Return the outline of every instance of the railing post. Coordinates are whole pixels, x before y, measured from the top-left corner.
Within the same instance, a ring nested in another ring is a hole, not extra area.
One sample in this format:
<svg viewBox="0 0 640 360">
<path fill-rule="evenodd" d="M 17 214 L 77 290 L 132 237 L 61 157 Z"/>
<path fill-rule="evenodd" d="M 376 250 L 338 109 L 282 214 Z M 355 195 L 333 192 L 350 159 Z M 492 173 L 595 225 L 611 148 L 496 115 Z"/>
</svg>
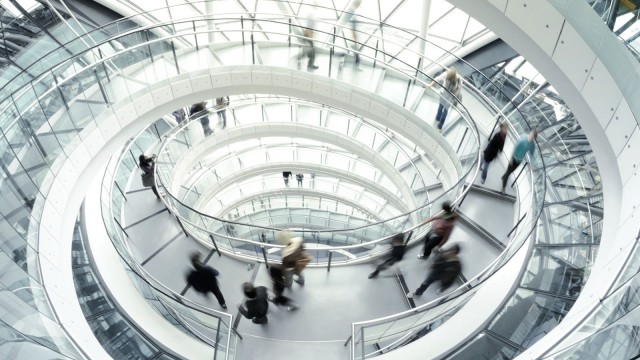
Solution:
<svg viewBox="0 0 640 360">
<path fill-rule="evenodd" d="M 244 26 L 244 20 L 242 15 L 241 18 L 241 30 L 242 40 L 242 44 L 245 45 L 245 41 Z"/>
<path fill-rule="evenodd" d="M 252 61 L 255 66 L 255 55 L 254 42 L 254 38 L 252 33 L 250 39 L 251 39 L 251 43 Z"/>
<path fill-rule="evenodd" d="M 129 237 L 128 233 L 126 231 L 115 217 L 113 217 L 113 218 L 115 222 L 124 234 L 128 237 Z"/>
<path fill-rule="evenodd" d="M 180 74 L 180 70 L 178 64 L 177 56 L 176 54 L 174 41 L 172 39 L 171 43 L 172 51 L 175 63 L 177 74 Z"/>
<path fill-rule="evenodd" d="M 508 234 L 507 233 L 507 238 L 511 237 L 510 236 L 516 229 L 519 225 L 524 219 L 526 217 L 527 213 L 525 211 L 525 213 L 519 220 Z"/>
<path fill-rule="evenodd" d="M 374 56 L 373 68 L 377 67 L 376 66 L 377 60 L 377 56 L 379 43 L 379 39 L 377 40 L 376 41 L 376 46 Z"/>
<path fill-rule="evenodd" d="M 466 137 L 467 133 L 469 129 L 467 126 L 465 129 L 465 132 L 463 133 L 463 137 L 462 137 L 459 145 L 456 151 L 457 154 L 459 152 L 463 142 Z"/>
<path fill-rule="evenodd" d="M 511 188 L 513 188 L 513 187 L 520 176 L 524 171 L 528 163 L 529 162 L 525 162 L 524 166 L 523 166 L 518 174 L 514 180 L 511 185 Z"/>
<path fill-rule="evenodd" d="M 176 216 L 174 215 L 176 219 L 178 222 L 178 223 L 183 231 L 188 238 L 189 236 L 188 232 L 187 232 L 178 216 Z"/>
<path fill-rule="evenodd" d="M 403 102 L 403 107 L 406 107 L 406 104 L 410 90 L 411 85 L 412 81 L 410 78 L 408 81 L 406 90 Z"/>
<path fill-rule="evenodd" d="M 261 246 L 261 248 L 263 256 L 265 263 L 266 268 L 269 269 L 269 266 L 267 258 L 266 251 L 264 246 Z"/>
<path fill-rule="evenodd" d="M 332 256 L 333 252 L 331 251 L 329 251 L 329 256 L 328 263 L 327 272 L 329 272 L 331 268 Z"/>
<path fill-rule="evenodd" d="M 209 234 L 209 236 L 215 249 L 215 250 L 221 258 L 221 253 L 214 238 L 212 234 Z"/>
<path fill-rule="evenodd" d="M 114 183 L 121 194 L 125 201 L 127 201 L 126 195 L 125 194 L 118 184 L 118 183 L 114 181 Z"/>
<path fill-rule="evenodd" d="M 105 103 L 107 106 L 108 108 L 110 105 L 107 96 L 106 92 L 100 79 L 96 68 L 94 68 L 94 74 L 96 78 L 97 83 Z"/>
<path fill-rule="evenodd" d="M 335 50 L 335 42 L 336 32 L 336 28 L 334 25 L 333 29 L 332 44 L 332 46 L 330 50 L 330 57 L 328 71 L 328 77 L 331 77 L 332 65 L 332 61 Z"/>
<path fill-rule="evenodd" d="M 421 64 L 423 59 L 424 58 L 420 57 L 418 63 L 415 74 L 413 81 L 414 85 L 415 85 L 417 79 L 420 72 L 421 66 Z M 423 55 L 422 53 L 421 55 Z"/>
<path fill-rule="evenodd" d="M 196 46 L 196 50 L 199 50 L 199 46 L 197 36 L 195 23 L 195 19 L 193 22 L 192 20 L 192 25 L 194 33 L 195 44 Z"/>
<path fill-rule="evenodd" d="M 290 17 L 288 20 L 289 33 L 288 38 L 288 46 L 290 49 L 291 45 L 291 41 L 292 25 L 292 21 Z"/>
<path fill-rule="evenodd" d="M 154 60 L 151 47 L 149 43 L 149 38 L 148 31 L 144 31 L 145 37 L 147 43 L 147 47 L 149 52 L 149 56 L 152 64 L 153 62 L 154 64 Z"/>
</svg>

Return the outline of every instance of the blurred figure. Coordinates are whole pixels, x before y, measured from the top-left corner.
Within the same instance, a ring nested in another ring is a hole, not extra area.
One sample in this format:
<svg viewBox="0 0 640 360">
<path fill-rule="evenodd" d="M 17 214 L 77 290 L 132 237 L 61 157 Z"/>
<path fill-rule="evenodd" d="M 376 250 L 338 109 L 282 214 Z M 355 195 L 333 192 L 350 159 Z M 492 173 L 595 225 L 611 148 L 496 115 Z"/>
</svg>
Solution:
<svg viewBox="0 0 640 360">
<path fill-rule="evenodd" d="M 150 157 L 148 157 L 142 153 L 139 157 L 139 166 L 143 173 L 142 176 L 142 182 L 144 187 L 151 187 L 153 192 L 159 200 L 164 195 L 158 192 L 155 182 L 155 174 L 154 176 L 156 154 Z"/>
<path fill-rule="evenodd" d="M 433 221 L 434 223 L 430 231 L 425 236 L 424 241 L 425 241 L 422 252 L 418 256 L 419 259 L 424 259 L 428 258 L 433 250 L 437 250 L 445 244 L 448 240 L 455 224 L 456 219 L 458 218 L 458 214 L 453 210 L 449 202 L 443 202 L 442 207 L 443 213 L 424 220 L 421 225 L 423 225 Z"/>
<path fill-rule="evenodd" d="M 299 173 L 297 175 L 296 173 L 296 178 L 298 187 L 302 187 L 302 183 L 304 176 L 303 174 Z"/>
<path fill-rule="evenodd" d="M 407 294 L 408 299 L 409 298 L 422 295 L 427 288 L 433 283 L 440 280 L 440 289 L 438 293 L 441 293 L 452 285 L 460 274 L 462 267 L 458 255 L 460 251 L 460 246 L 456 244 L 449 249 L 442 251 L 434 261 L 431 267 L 431 271 L 427 277 L 422 283 L 419 288 L 414 291 Z"/>
<path fill-rule="evenodd" d="M 195 252 L 190 257 L 192 266 L 195 270 L 191 270 L 187 277 L 187 283 L 191 286 L 198 292 L 208 297 L 209 292 L 213 293 L 221 307 L 226 310 L 227 308 L 225 300 L 219 288 L 216 276 L 220 275 L 217 270 L 209 266 L 204 265 L 201 261 L 201 255 L 199 252 Z"/>
<path fill-rule="evenodd" d="M 180 125 L 183 123 L 186 118 L 186 114 L 183 108 L 178 108 L 180 109 L 175 110 L 172 114 L 176 120 L 179 126 Z"/>
<path fill-rule="evenodd" d="M 499 126 L 499 132 L 494 135 L 483 152 L 480 168 L 481 172 L 481 183 L 484 184 L 486 180 L 488 168 L 489 164 L 497 157 L 498 153 L 503 151 L 503 149 L 507 133 L 507 126 L 506 122 L 501 122 Z"/>
<path fill-rule="evenodd" d="M 431 88 L 434 83 L 437 82 L 441 85 L 440 90 L 440 96 L 439 105 L 435 119 L 438 124 L 438 130 L 442 131 L 442 129 L 450 107 L 453 106 L 455 107 L 462 98 L 462 79 L 458 74 L 455 68 L 452 67 L 437 77 L 427 86 Z"/>
<path fill-rule="evenodd" d="M 358 29 L 357 31 L 358 20 L 357 15 L 353 14 L 349 20 L 351 27 L 352 36 L 353 40 L 352 49 L 355 58 L 354 61 L 354 69 L 359 70 L 360 60 L 358 41 Z M 355 1 L 355 7 L 353 10 L 354 12 L 360 4 L 360 1 Z"/>
<path fill-rule="evenodd" d="M 288 311 L 292 311 L 296 310 L 300 307 L 293 302 L 293 300 L 283 295 L 284 289 L 287 287 L 286 280 L 287 282 L 286 271 L 282 265 L 278 264 L 272 264 L 269 268 L 271 279 L 273 283 L 273 289 L 275 296 L 269 298 L 270 301 L 279 306 L 284 306 Z"/>
<path fill-rule="evenodd" d="M 508 178 L 517 168 L 524 159 L 525 156 L 528 152 L 532 158 L 535 152 L 535 141 L 537 137 L 537 132 L 534 128 L 526 137 L 524 136 L 516 143 L 512 157 L 506 170 L 502 177 L 502 185 L 501 192 L 504 193 L 506 186 Z"/>
<path fill-rule="evenodd" d="M 204 102 L 197 103 L 191 106 L 190 111 L 190 117 L 193 119 L 199 117 L 203 130 L 204 136 L 209 136 L 213 132 L 210 127 L 208 113 L 206 110 L 206 101 Z"/>
<path fill-rule="evenodd" d="M 286 286 L 290 288 L 293 282 L 294 281 L 302 286 L 306 283 L 302 272 L 304 269 L 310 262 L 312 258 L 304 250 L 302 237 L 293 237 L 289 231 L 281 231 L 275 236 L 277 236 L 276 240 L 281 244 L 286 246 L 282 251 L 282 263 L 285 270 Z"/>
<path fill-rule="evenodd" d="M 243 285 L 243 290 L 245 298 L 244 303 L 238 305 L 238 309 L 241 314 L 247 318 L 252 320 L 253 323 L 258 324 L 264 324 L 268 323 L 267 312 L 268 314 L 268 296 L 267 289 L 263 286 L 254 287 L 252 283 L 246 282 Z"/>
<path fill-rule="evenodd" d="M 404 255 L 406 247 L 404 241 L 404 233 L 399 233 L 394 236 L 391 240 L 391 245 L 392 247 L 390 252 L 384 260 L 368 277 L 370 279 L 378 276 L 380 272 L 391 266 L 396 262 L 401 261 Z"/>
<path fill-rule="evenodd" d="M 222 97 L 216 98 L 216 108 L 218 111 L 218 116 L 222 123 L 222 128 L 223 130 L 226 126 L 226 107 L 230 104 L 230 100 L 228 96 L 224 96 L 226 97 Z"/>
<path fill-rule="evenodd" d="M 292 176 L 292 172 L 288 171 L 284 172 L 283 171 L 283 176 L 284 182 L 286 187 L 289 187 L 289 180 Z"/>
<path fill-rule="evenodd" d="M 307 12 L 306 17 L 306 25 L 303 29 L 303 34 L 304 38 L 302 40 L 304 44 L 303 49 L 298 58 L 298 70 L 301 66 L 300 64 L 303 57 L 308 57 L 307 70 L 314 70 L 319 68 L 315 64 L 315 55 L 316 53 L 314 43 L 314 30 L 316 26 L 315 15 L 314 16 L 315 7 L 315 3 L 313 8 Z"/>
</svg>

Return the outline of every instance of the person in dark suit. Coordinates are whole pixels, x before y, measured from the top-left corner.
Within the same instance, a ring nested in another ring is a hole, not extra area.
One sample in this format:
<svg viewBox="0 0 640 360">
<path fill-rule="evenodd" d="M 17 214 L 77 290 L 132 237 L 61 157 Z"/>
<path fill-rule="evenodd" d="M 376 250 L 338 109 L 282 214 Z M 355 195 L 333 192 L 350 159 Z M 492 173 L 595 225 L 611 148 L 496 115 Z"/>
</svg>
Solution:
<svg viewBox="0 0 640 360">
<path fill-rule="evenodd" d="M 286 270 L 282 265 L 278 264 L 271 264 L 269 268 L 269 272 L 273 283 L 273 289 L 275 296 L 269 298 L 273 303 L 280 306 L 284 306 L 288 311 L 293 311 L 298 309 L 299 307 L 292 299 L 283 295 L 284 291 L 287 286 L 287 281 Z"/>
<path fill-rule="evenodd" d="M 499 126 L 499 131 L 492 138 L 485 149 L 484 149 L 480 167 L 481 172 L 481 183 L 484 184 L 486 180 L 488 168 L 489 164 L 497 157 L 498 153 L 503 151 L 503 149 L 507 133 L 507 126 L 506 122 L 502 122 Z"/>
<path fill-rule="evenodd" d="M 209 266 L 204 265 L 201 261 L 201 255 L 198 251 L 191 255 L 191 262 L 194 269 L 190 271 L 187 277 L 187 283 L 197 291 L 208 297 L 209 292 L 213 293 L 218 301 L 221 307 L 226 310 L 227 308 L 225 300 L 219 288 L 216 277 L 220 274 L 217 270 Z"/>
<path fill-rule="evenodd" d="M 391 240 L 392 247 L 390 252 L 382 263 L 368 276 L 370 279 L 378 276 L 379 273 L 402 259 L 404 255 L 405 251 L 404 234 L 400 233 L 394 236 Z"/>
<path fill-rule="evenodd" d="M 243 304 L 238 304 L 238 309 L 242 315 L 249 319 L 251 319 L 253 323 L 260 324 L 264 324 L 268 323 L 267 313 L 268 311 L 268 295 L 267 290 L 264 286 L 254 287 L 250 282 L 245 282 L 243 285 L 243 291 L 246 299 Z"/>
<path fill-rule="evenodd" d="M 440 280 L 440 289 L 438 293 L 442 292 L 452 285 L 453 285 L 457 277 L 460 275 L 462 267 L 458 255 L 460 251 L 460 246 L 456 244 L 449 249 L 442 251 L 434 261 L 431 267 L 431 271 L 427 277 L 422 283 L 418 289 L 413 292 L 408 293 L 406 297 L 411 298 L 422 295 L 427 288 L 433 283 Z"/>
</svg>

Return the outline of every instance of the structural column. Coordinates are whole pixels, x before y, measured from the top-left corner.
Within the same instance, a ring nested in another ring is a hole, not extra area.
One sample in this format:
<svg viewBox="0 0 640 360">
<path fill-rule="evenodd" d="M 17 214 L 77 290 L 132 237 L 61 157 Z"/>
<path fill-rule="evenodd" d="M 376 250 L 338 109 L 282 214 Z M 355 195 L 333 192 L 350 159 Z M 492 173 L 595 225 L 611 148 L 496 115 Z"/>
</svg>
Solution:
<svg viewBox="0 0 640 360">
<path fill-rule="evenodd" d="M 214 3 L 213 5 L 214 0 L 209 0 L 205 2 L 205 9 L 207 17 L 208 42 L 211 44 L 215 43 L 215 35 L 214 33 L 215 29 L 215 25 L 213 20 L 211 19 L 214 15 Z"/>
</svg>

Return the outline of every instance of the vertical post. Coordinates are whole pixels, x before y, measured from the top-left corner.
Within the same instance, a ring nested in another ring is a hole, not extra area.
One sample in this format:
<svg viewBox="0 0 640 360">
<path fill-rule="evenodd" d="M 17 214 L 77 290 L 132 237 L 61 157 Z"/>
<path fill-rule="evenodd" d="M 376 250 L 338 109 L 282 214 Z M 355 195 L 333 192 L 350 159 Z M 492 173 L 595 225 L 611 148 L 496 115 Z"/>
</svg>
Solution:
<svg viewBox="0 0 640 360">
<path fill-rule="evenodd" d="M 406 107 L 406 104 L 410 90 L 411 85 L 412 81 L 410 78 L 408 81 L 406 90 L 405 95 L 403 102 L 403 107 Z"/>
<path fill-rule="evenodd" d="M 374 56 L 373 68 L 377 67 L 376 66 L 377 60 L 377 56 L 379 43 L 379 39 L 377 40 L 376 41 L 376 46 Z"/>
<path fill-rule="evenodd" d="M 149 43 L 149 39 L 148 30 L 146 30 L 144 32 L 146 41 L 147 43 L 148 50 L 149 52 L 149 56 L 152 64 L 154 61 L 151 47 Z"/>
<path fill-rule="evenodd" d="M 213 236 L 214 235 L 209 234 L 209 236 L 211 240 L 216 252 L 217 252 L 220 257 L 221 255 L 221 253 Z"/>
<path fill-rule="evenodd" d="M 456 151 L 457 154 L 459 152 L 463 142 L 464 141 L 466 136 L 469 129 L 467 126 L 465 129 L 465 132 L 463 133 L 463 137 L 462 137 L 459 145 Z"/>
<path fill-rule="evenodd" d="M 422 0 L 422 12 L 420 18 L 425 20 L 421 21 L 421 25 L 419 35 L 421 39 L 419 45 L 419 53 L 421 57 L 426 57 L 426 40 L 428 32 L 428 25 L 429 25 L 428 21 L 430 14 L 431 0 Z"/>
<path fill-rule="evenodd" d="M 178 217 L 174 215 L 180 226 L 183 231 L 188 238 L 189 236 L 188 232 L 187 232 L 179 218 L 180 217 Z"/>
<path fill-rule="evenodd" d="M 291 45 L 291 41 L 292 25 L 292 21 L 290 17 L 288 20 L 288 27 L 289 29 L 288 34 L 289 32 L 288 39 L 288 46 L 290 49 Z"/>
<path fill-rule="evenodd" d="M 332 46 L 330 50 L 329 68 L 328 71 L 328 77 L 331 77 L 332 65 L 332 61 L 335 50 L 335 42 L 336 32 L 336 28 L 334 25 L 333 29 L 332 42 Z"/>
<path fill-rule="evenodd" d="M 105 104 L 107 104 L 108 107 L 109 105 L 109 103 L 106 92 L 100 79 L 96 68 L 94 68 L 94 74 L 96 78 L 99 88 L 104 100 Z"/>
<path fill-rule="evenodd" d="M 209 18 L 207 21 L 207 25 L 208 37 L 209 45 L 215 43 L 215 34 L 214 36 L 215 25 L 214 20 L 210 19 L 214 14 L 214 0 L 208 0 L 206 1 L 205 2 L 205 10 L 207 18 Z"/>
<path fill-rule="evenodd" d="M 176 54 L 174 41 L 172 39 L 171 43 L 172 51 L 175 63 L 177 74 L 180 74 L 180 70 L 178 64 L 177 56 Z"/>
<path fill-rule="evenodd" d="M 199 46 L 198 41 L 196 28 L 195 24 L 195 20 L 193 21 L 192 22 L 192 27 L 194 32 L 194 36 L 195 42 L 196 50 L 199 50 Z"/>
<path fill-rule="evenodd" d="M 263 256 L 265 263 L 266 268 L 267 268 L 268 270 L 269 266 L 267 258 L 266 251 L 264 246 L 261 246 L 261 248 Z"/>
<path fill-rule="evenodd" d="M 255 66 L 255 56 L 254 39 L 253 35 L 252 33 L 250 38 L 251 40 L 251 48 L 252 58 L 252 62 Z"/>
<path fill-rule="evenodd" d="M 414 78 L 413 83 L 415 85 L 417 79 L 420 73 L 421 69 L 421 64 L 423 59 L 421 58 L 419 58 L 419 59 Z"/>
<path fill-rule="evenodd" d="M 529 162 L 525 162 L 524 166 L 523 166 L 518 174 L 515 178 L 511 185 L 511 188 L 513 188 L 513 187 L 520 176 L 524 171 L 528 163 Z"/>
<path fill-rule="evenodd" d="M 331 251 L 329 251 L 328 267 L 327 270 L 329 272 L 331 268 L 332 256 L 333 252 Z"/>
<path fill-rule="evenodd" d="M 242 44 L 245 45 L 245 41 L 244 26 L 244 19 L 242 15 L 241 18 L 241 32 L 242 40 Z"/>
<path fill-rule="evenodd" d="M 117 182 L 114 181 L 114 183 L 121 194 L 125 201 L 127 201 L 126 195 L 125 194 Z"/>
</svg>

